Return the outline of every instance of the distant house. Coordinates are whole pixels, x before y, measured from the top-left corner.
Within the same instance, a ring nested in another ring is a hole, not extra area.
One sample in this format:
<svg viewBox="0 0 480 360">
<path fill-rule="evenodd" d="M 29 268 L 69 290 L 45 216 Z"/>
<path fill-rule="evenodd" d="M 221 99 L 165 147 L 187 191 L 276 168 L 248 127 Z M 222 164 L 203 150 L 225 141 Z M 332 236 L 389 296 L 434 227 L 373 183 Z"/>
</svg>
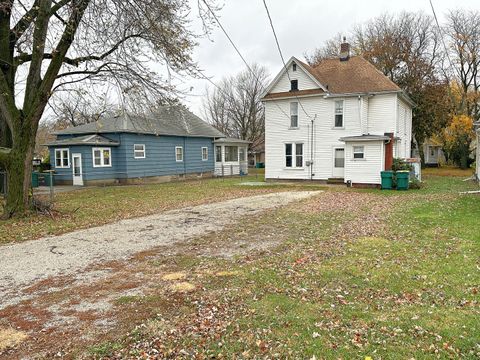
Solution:
<svg viewBox="0 0 480 360">
<path fill-rule="evenodd" d="M 431 138 L 424 142 L 423 146 L 424 160 L 426 167 L 436 167 L 441 165 L 446 163 L 446 158 L 442 148 L 443 148 L 442 144 L 436 140 Z M 418 149 L 413 150 L 413 157 L 420 158 L 420 155 Z"/>
<path fill-rule="evenodd" d="M 251 167 L 256 167 L 258 163 L 262 164 L 264 167 L 265 163 L 265 144 L 264 140 L 258 142 L 251 145 L 248 155 L 248 165 Z"/>
<path fill-rule="evenodd" d="M 411 155 L 412 121 L 412 101 L 400 88 L 365 59 L 359 56 L 350 57 L 350 46 L 345 41 L 341 46 L 341 55 L 337 58 L 325 59 L 316 66 L 312 67 L 292 57 L 268 87 L 263 97 L 265 108 L 265 143 L 266 179 L 328 180 L 355 185 L 377 185 L 381 183 L 380 171 L 391 168 L 394 157 L 408 159 Z"/>
<path fill-rule="evenodd" d="M 164 106 L 148 116 L 138 116 L 125 114 L 107 117 L 96 122 L 66 129 L 56 132 L 56 139 L 48 144 L 52 169 L 55 170 L 55 184 L 87 185 L 113 183 L 134 183 L 141 179 L 151 181 L 168 181 L 172 179 L 196 176 L 212 176 L 218 174 L 215 170 L 217 166 L 228 165 L 230 170 L 227 175 L 240 174 L 240 167 L 230 167 L 235 157 L 239 165 L 244 145 L 236 140 L 227 141 L 222 133 L 181 106 Z M 231 152 L 227 157 L 223 154 L 226 148 Z M 222 147 L 215 146 L 218 141 L 222 141 Z"/>
</svg>

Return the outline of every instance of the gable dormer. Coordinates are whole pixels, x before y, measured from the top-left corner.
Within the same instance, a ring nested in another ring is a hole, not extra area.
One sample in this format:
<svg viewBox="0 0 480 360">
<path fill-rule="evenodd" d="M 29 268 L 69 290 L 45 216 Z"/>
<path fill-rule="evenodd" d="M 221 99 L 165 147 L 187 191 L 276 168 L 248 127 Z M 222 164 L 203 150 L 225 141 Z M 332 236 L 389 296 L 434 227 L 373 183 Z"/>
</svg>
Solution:
<svg viewBox="0 0 480 360">
<path fill-rule="evenodd" d="M 284 66 L 268 87 L 264 95 L 282 93 L 290 93 L 301 92 L 307 90 L 313 90 L 326 91 L 325 87 L 310 73 L 306 67 L 308 66 L 294 57 L 293 57 L 286 63 L 286 69 Z M 288 75 L 286 70 L 288 68 Z"/>
</svg>

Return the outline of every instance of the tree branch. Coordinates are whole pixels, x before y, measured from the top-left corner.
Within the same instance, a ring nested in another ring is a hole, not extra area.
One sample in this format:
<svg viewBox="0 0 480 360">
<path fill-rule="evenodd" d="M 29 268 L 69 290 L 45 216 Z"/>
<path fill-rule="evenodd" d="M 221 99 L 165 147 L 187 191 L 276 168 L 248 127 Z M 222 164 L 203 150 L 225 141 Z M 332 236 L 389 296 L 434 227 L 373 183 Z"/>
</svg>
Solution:
<svg viewBox="0 0 480 360">
<path fill-rule="evenodd" d="M 141 37 L 141 34 L 133 34 L 127 36 L 116 43 L 107 51 L 102 54 L 98 55 L 92 55 L 74 58 L 65 57 L 63 61 L 65 63 L 76 67 L 80 65 L 81 63 L 89 61 L 99 61 L 103 60 L 108 56 L 115 52 L 119 47 L 129 39 Z M 16 66 L 28 62 L 32 60 L 32 54 L 22 53 L 14 58 Z M 52 59 L 55 54 L 48 53 L 43 54 L 43 59 Z"/>
</svg>

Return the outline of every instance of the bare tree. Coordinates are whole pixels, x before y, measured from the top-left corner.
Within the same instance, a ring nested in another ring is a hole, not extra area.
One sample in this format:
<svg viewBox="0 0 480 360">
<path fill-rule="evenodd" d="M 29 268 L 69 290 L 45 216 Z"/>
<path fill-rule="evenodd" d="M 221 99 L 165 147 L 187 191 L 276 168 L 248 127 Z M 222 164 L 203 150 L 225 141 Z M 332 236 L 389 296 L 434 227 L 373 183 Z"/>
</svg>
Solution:
<svg viewBox="0 0 480 360">
<path fill-rule="evenodd" d="M 103 116 L 108 113 L 112 113 L 117 109 L 117 105 L 113 104 L 110 100 L 107 93 L 93 94 L 80 87 L 66 92 L 62 92 L 60 96 L 53 97 L 50 102 L 51 109 L 55 115 L 53 121 L 61 126 L 76 126 L 97 121 Z"/>
<path fill-rule="evenodd" d="M 476 120 L 480 120 L 480 110 L 479 106 L 480 96 L 480 17 L 480 11 L 476 10 L 469 11 L 465 10 L 454 10 L 448 14 L 445 28 L 451 52 L 451 56 L 453 64 L 452 74 L 458 79 L 461 91 L 461 95 L 460 104 L 458 104 L 458 112 L 471 116 Z"/>
<path fill-rule="evenodd" d="M 136 93 L 142 93 L 148 97 L 162 98 L 176 90 L 159 73 L 154 71 L 152 64 L 162 64 L 175 73 L 196 75 L 196 67 L 191 58 L 192 50 L 196 44 L 196 38 L 202 34 L 194 33 L 189 26 L 188 15 L 191 10 L 188 0 L 10 0 L 0 0 L 0 116 L 0 166 L 7 170 L 9 189 L 3 216 L 25 211 L 29 205 L 29 191 L 32 160 L 39 121 L 52 94 L 79 82 L 101 83 L 114 80 L 121 89 L 130 89 Z M 197 2 L 204 22 L 204 29 L 208 30 L 211 23 L 201 2 Z"/>
<path fill-rule="evenodd" d="M 265 128 L 265 119 L 264 108 L 261 102 L 261 96 L 265 89 L 267 84 L 268 73 L 264 67 L 255 64 L 249 67 L 253 70 L 246 69 L 234 76 L 223 79 L 221 83 L 212 92 L 208 92 L 206 99 L 203 105 L 206 118 L 217 128 L 224 133 L 229 136 L 240 138 L 256 143 L 263 140 Z"/>
</svg>

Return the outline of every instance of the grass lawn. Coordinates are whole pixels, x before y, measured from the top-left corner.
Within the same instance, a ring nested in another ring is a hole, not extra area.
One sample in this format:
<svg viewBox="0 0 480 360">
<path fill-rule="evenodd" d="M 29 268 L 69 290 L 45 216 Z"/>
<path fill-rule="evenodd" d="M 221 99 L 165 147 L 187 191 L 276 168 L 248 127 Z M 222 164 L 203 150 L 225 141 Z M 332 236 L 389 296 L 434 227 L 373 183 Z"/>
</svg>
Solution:
<svg viewBox="0 0 480 360">
<path fill-rule="evenodd" d="M 183 256 L 182 261 L 163 259 L 198 283 L 196 291 L 177 296 L 168 306 L 160 291 L 154 296 L 119 299 L 119 304 L 126 313 L 150 307 L 152 316 L 139 319 L 125 335 L 101 342 L 87 349 L 90 356 L 142 356 L 158 354 L 170 358 L 295 358 L 364 359 L 367 355 L 375 359 L 480 358 L 480 196 L 459 196 L 458 191 L 479 188 L 471 183 L 463 182 L 461 178 L 426 175 L 424 189 L 400 193 L 330 190 L 297 206 L 291 206 L 238 224 L 224 232 L 207 237 L 203 241 L 230 241 L 236 237 L 273 236 L 285 241 L 272 252 L 242 256 L 229 260 Z"/>
</svg>

